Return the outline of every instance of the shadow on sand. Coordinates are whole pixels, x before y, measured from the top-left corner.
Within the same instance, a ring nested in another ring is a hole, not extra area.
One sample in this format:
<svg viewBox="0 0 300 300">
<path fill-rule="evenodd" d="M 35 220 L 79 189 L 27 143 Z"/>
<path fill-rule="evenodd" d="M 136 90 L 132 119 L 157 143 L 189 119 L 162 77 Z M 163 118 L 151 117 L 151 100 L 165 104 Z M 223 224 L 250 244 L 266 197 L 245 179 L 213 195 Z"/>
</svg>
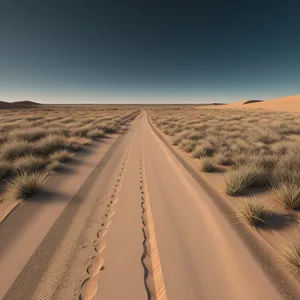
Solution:
<svg viewBox="0 0 300 300">
<path fill-rule="evenodd" d="M 287 214 L 274 212 L 269 216 L 268 216 L 264 224 L 259 225 L 258 228 L 262 229 L 263 230 L 282 230 L 288 227 L 296 224 L 299 220 L 296 216 L 290 213 L 285 213 Z"/>
</svg>

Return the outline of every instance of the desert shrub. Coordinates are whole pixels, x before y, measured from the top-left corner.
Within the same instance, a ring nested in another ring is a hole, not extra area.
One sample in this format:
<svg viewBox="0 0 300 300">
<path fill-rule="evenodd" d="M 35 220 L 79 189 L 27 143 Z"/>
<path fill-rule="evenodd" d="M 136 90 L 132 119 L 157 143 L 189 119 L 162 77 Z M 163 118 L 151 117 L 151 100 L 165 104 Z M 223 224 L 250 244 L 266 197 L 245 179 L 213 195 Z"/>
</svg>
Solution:
<svg viewBox="0 0 300 300">
<path fill-rule="evenodd" d="M 230 153 L 220 153 L 216 155 L 215 158 L 216 163 L 217 163 L 224 166 L 230 166 L 234 164 L 234 162 L 232 158 L 231 157 Z"/>
<path fill-rule="evenodd" d="M 94 139 L 105 137 L 105 134 L 103 130 L 99 129 L 94 129 L 90 131 L 89 131 L 86 136 L 89 138 Z"/>
<path fill-rule="evenodd" d="M 300 184 L 292 183 L 279 183 L 279 182 L 274 184 L 273 190 L 279 199 L 285 206 L 286 207 L 290 209 L 300 209 Z"/>
<path fill-rule="evenodd" d="M 49 155 L 49 158 L 51 162 L 56 161 L 58 161 L 62 163 L 67 161 L 71 159 L 74 155 L 73 153 L 67 150 L 59 150 Z"/>
<path fill-rule="evenodd" d="M 45 155 L 47 155 L 52 153 L 58 150 L 66 148 L 68 145 L 68 140 L 66 137 L 58 135 L 50 135 L 46 137 L 39 140 L 35 145 L 35 151 L 40 154 Z"/>
<path fill-rule="evenodd" d="M 15 169 L 19 172 L 23 172 L 21 171 L 28 172 L 36 172 L 41 170 L 46 166 L 47 162 L 46 160 L 40 157 L 29 154 L 30 155 L 22 156 L 15 160 L 14 165 Z"/>
<path fill-rule="evenodd" d="M 255 166 L 265 168 L 265 169 L 272 170 L 275 166 L 277 162 L 277 157 L 273 155 L 257 155 L 249 154 L 248 156 L 247 163 Z"/>
<path fill-rule="evenodd" d="M 266 222 L 267 219 L 272 213 L 268 204 L 262 201 L 260 198 L 258 203 L 254 196 L 253 198 L 248 199 L 244 199 L 242 205 L 238 210 L 238 211 L 237 215 L 248 224 L 252 226 L 257 226 Z"/>
<path fill-rule="evenodd" d="M 253 137 L 254 141 L 258 141 L 262 142 L 266 144 L 271 144 L 277 142 L 281 140 L 281 136 L 277 133 L 267 129 L 266 127 L 264 130 L 261 130 L 255 133 Z"/>
<path fill-rule="evenodd" d="M 46 174 L 44 173 L 34 172 L 36 173 L 31 173 L 21 172 L 10 182 L 8 184 L 8 188 L 13 194 L 17 199 L 23 199 L 28 197 L 36 193 L 39 189 L 41 185 L 45 180 L 46 178 Z"/>
<path fill-rule="evenodd" d="M 290 148 L 292 143 L 290 142 L 285 141 L 281 141 L 276 143 L 275 143 L 270 146 L 270 150 L 274 153 L 279 155 L 283 155 L 287 153 L 289 148 Z"/>
<path fill-rule="evenodd" d="M 274 182 L 279 183 L 279 182 L 284 183 L 300 184 L 300 155 L 287 154 L 287 155 L 280 157 L 279 161 L 274 169 L 272 176 Z"/>
<path fill-rule="evenodd" d="M 98 124 L 98 128 L 104 131 L 104 133 L 116 133 L 118 131 L 118 127 L 117 123 L 113 122 L 105 122 Z"/>
<path fill-rule="evenodd" d="M 6 159 L 11 160 L 18 158 L 18 157 L 26 155 L 33 152 L 34 150 L 33 145 L 30 143 L 26 141 L 22 140 L 15 140 L 13 141 L 12 141 L 3 145 L 0 151 L 0 156 L 2 159 Z"/>
<path fill-rule="evenodd" d="M 195 130 L 191 131 L 187 137 L 188 139 L 192 140 L 197 141 L 203 138 L 206 135 L 203 132 Z"/>
<path fill-rule="evenodd" d="M 8 137 L 13 140 L 16 139 L 20 139 L 25 140 L 31 142 L 35 141 L 43 137 L 47 134 L 47 131 L 45 129 L 41 128 L 31 128 L 27 129 L 16 129 L 10 132 L 9 133 Z"/>
<path fill-rule="evenodd" d="M 249 188 L 255 186 L 259 185 L 263 185 L 267 183 L 270 175 L 269 171 L 262 167 L 251 165 L 243 165 L 229 171 L 225 176 L 225 192 L 229 195 L 235 196 L 239 194 Z"/>
<path fill-rule="evenodd" d="M 55 160 L 54 161 L 50 161 L 46 168 L 47 171 L 49 172 L 56 171 L 62 168 L 63 167 L 63 163 L 59 161 Z"/>
<path fill-rule="evenodd" d="M 4 178 L 8 176 L 13 173 L 14 169 L 14 167 L 12 163 L 8 161 L 0 161 L 0 179 Z"/>
<path fill-rule="evenodd" d="M 78 136 L 83 137 L 87 136 L 88 132 L 91 131 L 91 125 L 84 125 L 84 126 L 72 129 L 71 134 L 75 136 Z"/>
<path fill-rule="evenodd" d="M 189 139 L 189 136 L 191 132 L 191 130 L 184 130 L 180 132 L 179 132 L 177 136 L 183 140 L 185 139 Z"/>
<path fill-rule="evenodd" d="M 216 152 L 216 148 L 212 145 L 208 143 L 204 143 L 204 144 L 197 145 L 194 150 L 193 155 L 194 157 L 199 158 L 205 157 L 207 156 L 211 156 Z"/>
<path fill-rule="evenodd" d="M 185 139 L 187 140 L 182 140 L 180 143 L 180 147 L 185 150 L 185 151 L 189 153 L 193 151 L 196 145 L 197 144 L 193 141 L 189 140 Z"/>
<path fill-rule="evenodd" d="M 299 274 L 300 270 L 300 244 L 299 237 L 298 237 L 295 242 L 289 241 L 286 244 L 283 248 L 279 255 L 280 258 L 283 264 L 288 266 L 289 267 L 294 271 Z"/>
<path fill-rule="evenodd" d="M 217 168 L 217 166 L 215 162 L 212 158 L 208 157 L 205 157 L 201 159 L 200 164 L 200 170 L 203 172 L 212 172 L 216 170 Z"/>
<path fill-rule="evenodd" d="M 90 144 L 90 140 L 86 138 L 82 137 L 70 137 L 69 139 L 68 137 L 66 148 L 68 150 L 73 151 L 75 152 L 80 150 L 86 146 Z"/>
</svg>

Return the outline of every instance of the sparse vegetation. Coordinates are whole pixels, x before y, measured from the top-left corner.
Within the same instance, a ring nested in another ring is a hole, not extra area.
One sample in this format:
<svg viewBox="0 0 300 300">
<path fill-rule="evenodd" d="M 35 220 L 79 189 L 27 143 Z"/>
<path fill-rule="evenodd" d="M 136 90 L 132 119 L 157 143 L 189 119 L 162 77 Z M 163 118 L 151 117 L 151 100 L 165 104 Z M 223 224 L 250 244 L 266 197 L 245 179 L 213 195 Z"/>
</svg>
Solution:
<svg viewBox="0 0 300 300">
<path fill-rule="evenodd" d="M 153 107 L 148 110 L 152 121 L 158 129 L 170 138 L 170 143 L 179 150 L 189 153 L 190 158 L 187 163 L 194 164 L 194 168 L 202 172 L 217 190 L 224 192 L 223 198 L 230 206 L 234 206 L 238 219 L 254 227 L 264 225 L 256 233 L 261 234 L 264 228 L 264 236 L 278 250 L 287 237 L 292 239 L 281 255 L 282 260 L 300 275 L 300 255 L 299 228 L 295 228 L 299 222 L 300 202 L 300 115 L 296 114 L 255 109 L 243 109 L 209 108 L 196 106 L 169 106 L 157 108 Z M 278 242 L 274 243 L 274 237 L 271 232 L 279 229 L 281 234 L 276 236 Z M 210 175 L 217 167 L 219 172 Z M 287 227 L 291 226 L 291 230 L 281 230 Z"/>
<path fill-rule="evenodd" d="M 120 130 L 138 114 L 138 109 L 128 107 L 90 106 L 55 107 L 35 106 L 35 107 L 13 110 L 0 111 L 0 180 L 4 183 L 9 179 L 8 189 L 13 191 L 17 198 L 25 198 L 33 194 L 44 180 L 47 173 L 59 170 L 63 164 L 72 158 L 76 152 L 82 149 L 96 140 L 103 138 L 109 134 L 118 132 Z"/>
</svg>

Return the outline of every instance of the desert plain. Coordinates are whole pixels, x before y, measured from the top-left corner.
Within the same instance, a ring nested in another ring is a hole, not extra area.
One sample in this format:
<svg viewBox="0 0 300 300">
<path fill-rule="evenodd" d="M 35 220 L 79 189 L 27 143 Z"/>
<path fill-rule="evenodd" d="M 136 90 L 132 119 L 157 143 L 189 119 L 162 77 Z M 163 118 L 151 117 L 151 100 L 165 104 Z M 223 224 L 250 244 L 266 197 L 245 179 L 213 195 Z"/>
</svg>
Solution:
<svg viewBox="0 0 300 300">
<path fill-rule="evenodd" d="M 250 300 L 300 299 L 300 227 L 299 223 L 300 191 L 300 95 L 265 101 L 243 101 L 226 105 L 43 105 L 29 103 L 0 106 L 0 299 L 9 300 L 65 299 L 98 300 L 130 299 L 187 300 L 201 299 Z"/>
</svg>

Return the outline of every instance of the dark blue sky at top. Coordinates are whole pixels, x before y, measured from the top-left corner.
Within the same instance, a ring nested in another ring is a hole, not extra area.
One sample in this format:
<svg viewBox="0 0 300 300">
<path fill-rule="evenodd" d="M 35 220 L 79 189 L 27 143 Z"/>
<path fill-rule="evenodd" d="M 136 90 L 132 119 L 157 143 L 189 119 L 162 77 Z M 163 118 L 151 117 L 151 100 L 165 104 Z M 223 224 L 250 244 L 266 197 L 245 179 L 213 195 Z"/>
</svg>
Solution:
<svg viewBox="0 0 300 300">
<path fill-rule="evenodd" d="M 211 97 L 217 100 L 256 98 L 268 98 L 299 93 L 300 72 L 300 5 L 298 1 L 202 1 L 123 1 L 63 1 L 47 1 L 1 0 L 0 8 L 0 100 L 13 99 L 23 94 L 26 99 L 32 95 L 39 95 L 41 102 L 44 96 L 55 94 L 88 96 L 106 93 L 158 95 L 171 94 L 199 94 L 199 101 L 205 101 L 205 97 Z"/>
</svg>

